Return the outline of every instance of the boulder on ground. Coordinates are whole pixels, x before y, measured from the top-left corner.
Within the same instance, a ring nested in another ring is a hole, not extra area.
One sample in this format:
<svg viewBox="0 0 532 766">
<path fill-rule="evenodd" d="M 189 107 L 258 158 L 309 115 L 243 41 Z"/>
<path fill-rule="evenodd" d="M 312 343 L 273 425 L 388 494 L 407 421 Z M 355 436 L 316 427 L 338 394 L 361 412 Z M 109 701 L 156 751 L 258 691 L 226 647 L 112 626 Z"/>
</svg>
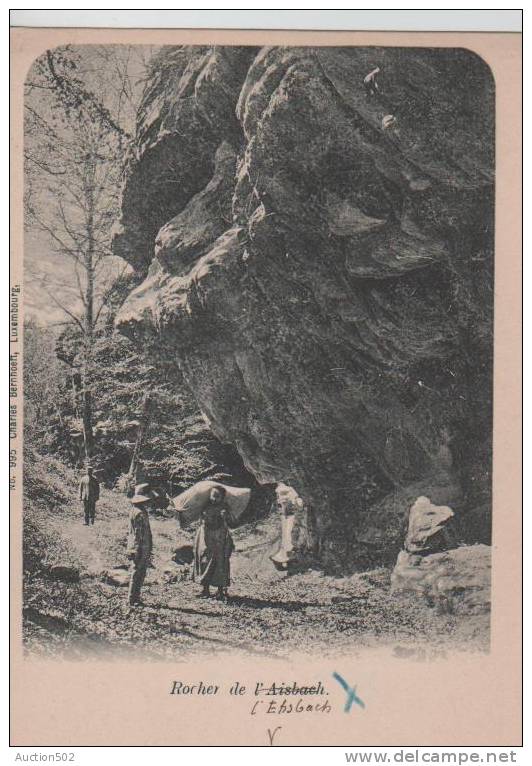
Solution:
<svg viewBox="0 0 532 766">
<path fill-rule="evenodd" d="M 101 573 L 101 581 L 107 584 L 117 586 L 125 586 L 129 585 L 130 575 L 127 569 L 123 567 L 116 567 L 105 571 Z"/>
<path fill-rule="evenodd" d="M 67 565 L 54 565 L 50 567 L 49 572 L 50 576 L 54 579 L 70 583 L 75 583 L 80 581 L 80 572 L 76 567 Z"/>
<path fill-rule="evenodd" d="M 429 514 L 426 520 L 429 530 L 435 526 L 436 518 L 430 515 L 431 506 L 447 506 L 454 509 L 456 514 L 452 522 L 453 532 L 456 519 L 461 518 L 462 504 L 462 490 L 456 481 L 448 474 L 441 472 L 436 479 L 418 481 L 403 487 L 396 487 L 379 502 L 369 507 L 359 518 L 356 533 L 356 539 L 352 545 L 353 565 L 358 569 L 370 568 L 377 563 L 393 565 L 400 550 L 404 548 L 410 521 L 410 511 L 421 498 L 429 499 L 431 505 L 427 506 L 425 502 L 419 504 L 427 508 Z M 469 543 L 490 541 L 485 539 L 465 537 L 461 534 L 460 539 Z M 438 543 L 438 537 L 429 536 L 434 543 Z M 444 544 L 442 548 L 454 547 L 450 544 Z M 451 532 L 450 526 L 445 532 Z"/>
<path fill-rule="evenodd" d="M 172 560 L 162 567 L 162 573 L 161 575 L 162 581 L 168 584 L 179 582 L 189 579 L 191 570 L 188 563 L 177 562 Z"/>
<path fill-rule="evenodd" d="M 404 548 L 409 553 L 424 553 L 441 551 L 453 546 L 454 536 L 449 525 L 454 516 L 454 512 L 447 506 L 435 506 L 426 496 L 420 496 L 410 509 L 409 521 Z"/>
<path fill-rule="evenodd" d="M 466 615 L 487 613 L 490 609 L 491 561 L 491 547 L 482 545 L 461 546 L 447 551 L 422 555 L 401 551 L 391 577 L 392 591 L 398 594 L 413 595 L 423 598 L 443 612 Z"/>
<path fill-rule="evenodd" d="M 175 563 L 179 565 L 189 564 L 192 563 L 194 556 L 193 550 L 193 546 L 189 544 L 185 544 L 180 546 L 175 550 L 172 558 Z"/>
</svg>

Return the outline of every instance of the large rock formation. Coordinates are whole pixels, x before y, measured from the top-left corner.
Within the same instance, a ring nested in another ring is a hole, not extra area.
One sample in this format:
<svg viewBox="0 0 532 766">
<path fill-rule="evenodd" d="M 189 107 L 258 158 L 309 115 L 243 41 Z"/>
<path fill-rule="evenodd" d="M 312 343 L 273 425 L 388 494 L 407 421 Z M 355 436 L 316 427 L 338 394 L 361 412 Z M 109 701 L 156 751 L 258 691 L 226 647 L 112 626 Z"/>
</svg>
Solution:
<svg viewBox="0 0 532 766">
<path fill-rule="evenodd" d="M 494 86 L 489 69 L 475 54 L 463 49 L 383 48 L 193 48 L 164 49 L 154 65 L 139 115 L 138 140 L 125 174 L 121 219 L 113 247 L 146 277 L 125 303 L 116 322 L 123 333 L 160 344 L 178 360 L 181 372 L 216 436 L 233 444 L 260 483 L 283 481 L 297 491 L 314 515 L 322 561 L 341 566 L 368 558 L 396 556 L 403 540 L 408 509 L 420 494 L 439 505 L 450 505 L 461 524 L 470 510 L 490 507 L 492 329 Z M 363 76 L 377 64 L 382 69 L 380 96 L 368 97 L 362 86 Z M 482 516 L 479 533 L 489 537 L 489 513 Z M 393 126 L 383 130 L 383 116 L 395 115 Z"/>
</svg>

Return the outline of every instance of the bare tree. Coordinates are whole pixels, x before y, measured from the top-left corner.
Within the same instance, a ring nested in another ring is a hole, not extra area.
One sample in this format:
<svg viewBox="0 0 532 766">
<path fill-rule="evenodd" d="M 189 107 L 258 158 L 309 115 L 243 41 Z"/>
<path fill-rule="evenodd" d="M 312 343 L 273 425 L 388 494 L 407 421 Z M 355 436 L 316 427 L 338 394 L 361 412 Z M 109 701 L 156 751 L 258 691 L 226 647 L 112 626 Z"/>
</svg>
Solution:
<svg viewBox="0 0 532 766">
<path fill-rule="evenodd" d="M 25 99 L 25 150 L 26 174 L 25 203 L 27 229 L 39 234 L 57 268 L 52 274 L 49 257 L 43 269 L 33 262 L 28 270 L 29 276 L 80 332 L 82 341 L 81 387 L 83 432 L 85 457 L 89 460 L 93 452 L 92 354 L 96 327 L 103 311 L 113 296 L 116 284 L 127 268 L 111 256 L 110 245 L 112 224 L 117 215 L 122 164 L 131 136 L 135 90 L 130 74 L 131 51 L 125 45 L 115 54 L 114 73 L 110 74 L 113 51 L 107 48 L 104 59 L 97 49 L 84 56 L 69 48 L 47 51 L 34 65 L 27 79 Z"/>
</svg>

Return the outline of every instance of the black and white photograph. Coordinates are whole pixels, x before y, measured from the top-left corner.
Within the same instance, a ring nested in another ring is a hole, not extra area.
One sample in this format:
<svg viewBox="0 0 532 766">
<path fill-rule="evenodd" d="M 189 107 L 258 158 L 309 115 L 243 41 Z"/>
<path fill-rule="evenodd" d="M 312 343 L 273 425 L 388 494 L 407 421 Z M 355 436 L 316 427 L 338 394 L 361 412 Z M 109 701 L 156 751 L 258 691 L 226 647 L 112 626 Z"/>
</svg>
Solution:
<svg viewBox="0 0 532 766">
<path fill-rule="evenodd" d="M 175 747 L 203 750 L 229 747 L 244 764 L 248 747 L 298 748 L 326 748 L 343 763 L 513 763 L 522 737 L 522 367 L 521 29 L 517 12 L 426 11 L 416 27 L 414 11 L 135 11 L 15 11 L 11 34 L 11 203 L 9 408 L 11 745 L 63 760 L 88 748 L 113 749 L 109 764 L 158 748 L 165 764 Z"/>
<path fill-rule="evenodd" d="M 335 656 L 387 645 L 398 657 L 437 658 L 452 652 L 489 652 L 492 487 L 495 85 L 490 68 L 478 55 L 464 48 L 110 45 L 55 46 L 37 58 L 26 76 L 24 98 L 24 406 L 23 631 L 25 652 L 47 658 L 170 658 L 226 652 L 288 658 L 294 651 Z"/>
</svg>

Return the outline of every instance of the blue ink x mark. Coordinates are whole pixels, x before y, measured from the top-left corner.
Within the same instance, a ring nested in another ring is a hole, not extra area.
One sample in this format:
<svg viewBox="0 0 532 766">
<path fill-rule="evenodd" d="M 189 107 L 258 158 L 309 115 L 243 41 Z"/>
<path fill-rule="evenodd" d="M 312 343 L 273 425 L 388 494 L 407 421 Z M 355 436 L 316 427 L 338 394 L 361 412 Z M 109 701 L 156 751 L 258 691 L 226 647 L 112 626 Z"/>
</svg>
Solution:
<svg viewBox="0 0 532 766">
<path fill-rule="evenodd" d="M 365 709 L 365 705 L 363 701 L 357 696 L 356 691 L 356 686 L 351 687 L 347 683 L 337 672 L 333 672 L 333 677 L 339 682 L 342 687 L 346 692 L 347 696 L 346 703 L 344 708 L 344 712 L 347 713 L 349 712 L 354 701 L 358 705 L 363 709 Z"/>
</svg>

